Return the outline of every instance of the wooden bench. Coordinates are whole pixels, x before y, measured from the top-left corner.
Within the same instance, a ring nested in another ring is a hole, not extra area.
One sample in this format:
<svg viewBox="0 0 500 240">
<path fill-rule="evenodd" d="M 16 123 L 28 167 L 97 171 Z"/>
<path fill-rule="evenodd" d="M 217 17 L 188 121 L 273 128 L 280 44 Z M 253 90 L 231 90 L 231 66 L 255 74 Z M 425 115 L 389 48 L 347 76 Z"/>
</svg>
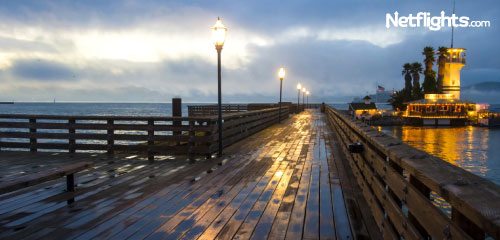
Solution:
<svg viewBox="0 0 500 240">
<path fill-rule="evenodd" d="M 67 188 L 68 192 L 75 192 L 75 173 L 79 172 L 92 166 L 94 164 L 90 162 L 80 162 L 72 164 L 54 168 L 48 169 L 44 171 L 13 179 L 13 180 L 8 181 L 0 183 L 0 195 L 6 193 L 18 190 L 24 188 L 36 185 L 42 183 L 60 178 L 66 176 Z M 74 199 L 69 199 L 68 203 L 74 202 Z"/>
</svg>

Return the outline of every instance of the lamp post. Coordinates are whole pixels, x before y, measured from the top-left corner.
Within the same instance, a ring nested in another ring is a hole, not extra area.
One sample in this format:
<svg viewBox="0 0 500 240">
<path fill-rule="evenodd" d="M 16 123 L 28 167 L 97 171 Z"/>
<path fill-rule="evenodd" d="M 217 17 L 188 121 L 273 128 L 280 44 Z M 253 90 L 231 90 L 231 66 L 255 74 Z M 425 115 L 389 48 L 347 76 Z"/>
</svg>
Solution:
<svg viewBox="0 0 500 240">
<path fill-rule="evenodd" d="M 212 39 L 214 43 L 215 47 L 217 51 L 218 63 L 218 157 L 222 156 L 223 143 L 222 142 L 222 112 L 221 89 L 221 52 L 225 41 L 225 37 L 227 29 L 222 23 L 221 19 L 218 17 L 216 22 L 212 28 Z"/>
<path fill-rule="evenodd" d="M 305 110 L 305 98 L 306 88 L 304 88 L 306 87 L 302 88 L 303 98 L 302 97 L 303 100 L 303 105 Z"/>
<path fill-rule="evenodd" d="M 280 81 L 280 90 L 279 107 L 279 112 L 278 123 L 282 122 L 281 121 L 281 114 L 282 98 L 282 85 L 285 75 L 285 70 L 282 66 L 279 70 L 278 74 Z"/>
<path fill-rule="evenodd" d="M 297 101 L 297 113 L 299 112 L 300 106 L 300 92 L 302 88 L 301 84 L 299 82 L 297 85 L 298 94 Z"/>
<path fill-rule="evenodd" d="M 310 93 L 309 91 L 306 91 L 306 104 L 309 108 L 308 97 Z"/>
</svg>

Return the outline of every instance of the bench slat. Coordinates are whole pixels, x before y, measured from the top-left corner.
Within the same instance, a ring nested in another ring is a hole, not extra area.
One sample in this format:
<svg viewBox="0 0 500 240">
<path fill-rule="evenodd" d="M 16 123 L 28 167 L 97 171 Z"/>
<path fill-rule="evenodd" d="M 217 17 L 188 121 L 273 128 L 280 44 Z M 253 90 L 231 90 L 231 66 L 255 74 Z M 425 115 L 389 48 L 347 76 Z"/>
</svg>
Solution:
<svg viewBox="0 0 500 240">
<path fill-rule="evenodd" d="M 13 180 L 0 183 L 0 194 L 2 194 L 18 190 L 24 188 L 36 185 L 41 183 L 59 178 L 72 174 L 76 173 L 92 166 L 94 164 L 90 162 L 81 162 L 72 164 L 54 168 L 43 171 L 14 179 Z"/>
</svg>

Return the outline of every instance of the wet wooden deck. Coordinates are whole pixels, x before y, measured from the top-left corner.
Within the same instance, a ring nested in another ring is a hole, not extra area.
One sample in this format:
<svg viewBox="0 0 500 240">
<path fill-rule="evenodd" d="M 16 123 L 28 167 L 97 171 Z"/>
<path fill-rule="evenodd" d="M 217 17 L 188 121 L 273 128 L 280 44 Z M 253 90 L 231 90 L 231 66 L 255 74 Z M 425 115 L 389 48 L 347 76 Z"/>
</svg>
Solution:
<svg viewBox="0 0 500 240">
<path fill-rule="evenodd" d="M 74 203 L 68 206 L 66 202 L 74 194 L 65 192 L 65 182 L 63 178 L 0 196 L 0 239 L 215 239 L 334 239 L 377 238 L 371 230 L 369 214 L 362 214 L 364 203 L 356 198 L 357 190 L 344 167 L 341 156 L 335 148 L 334 139 L 321 114 L 315 110 L 296 115 L 279 125 L 274 125 L 227 148 L 222 159 L 201 160 L 193 165 L 183 158 L 170 158 L 158 159 L 152 164 L 148 163 L 147 158 L 117 154 L 113 158 L 100 154 L 76 154 L 72 156 L 65 153 L 26 153 L 0 152 L 0 182 L 5 180 L 60 165 L 78 161 L 94 161 L 94 168 L 78 173 L 78 185 Z"/>
</svg>

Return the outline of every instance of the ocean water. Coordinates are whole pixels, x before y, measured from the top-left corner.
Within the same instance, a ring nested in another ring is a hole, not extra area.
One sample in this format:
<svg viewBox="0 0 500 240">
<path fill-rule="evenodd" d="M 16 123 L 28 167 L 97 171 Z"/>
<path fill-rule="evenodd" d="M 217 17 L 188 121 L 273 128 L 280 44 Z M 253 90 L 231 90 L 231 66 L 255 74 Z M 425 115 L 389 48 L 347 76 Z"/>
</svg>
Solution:
<svg viewBox="0 0 500 240">
<path fill-rule="evenodd" d="M 4 104 L 0 104 L 0 114 L 35 114 L 58 115 L 92 115 L 117 116 L 121 115 L 126 116 L 172 116 L 172 105 L 169 103 L 59 103 L 26 103 Z M 188 104 L 182 104 L 182 112 L 183 116 L 187 116 L 188 112 L 187 108 Z"/>
<path fill-rule="evenodd" d="M 442 159 L 452 164 L 460 167 L 475 174 L 487 178 L 500 186 L 500 128 L 490 128 L 469 126 L 459 127 L 433 127 L 394 126 L 390 127 L 382 127 L 382 131 L 397 138 L 410 145 Z"/>
</svg>

